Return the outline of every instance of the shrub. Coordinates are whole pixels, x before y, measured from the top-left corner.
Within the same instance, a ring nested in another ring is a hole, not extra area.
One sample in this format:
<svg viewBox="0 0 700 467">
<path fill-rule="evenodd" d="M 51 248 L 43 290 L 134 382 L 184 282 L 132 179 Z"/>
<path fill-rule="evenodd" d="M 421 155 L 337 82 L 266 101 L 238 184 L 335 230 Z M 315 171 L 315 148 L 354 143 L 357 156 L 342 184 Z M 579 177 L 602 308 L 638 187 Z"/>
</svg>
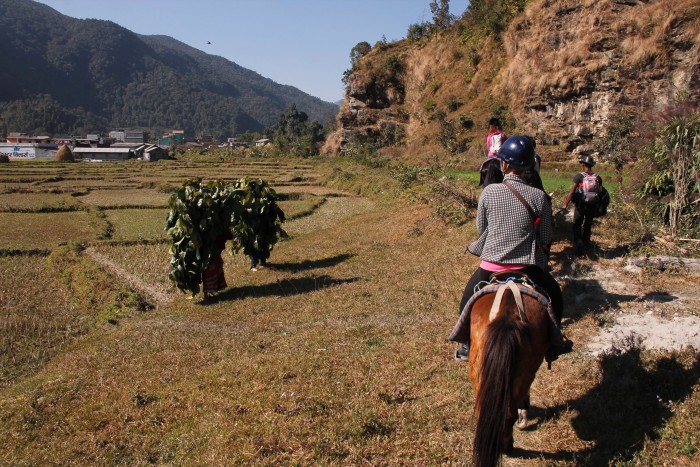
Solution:
<svg viewBox="0 0 700 467">
<path fill-rule="evenodd" d="M 451 97 L 448 102 L 448 105 L 447 105 L 449 112 L 453 112 L 457 110 L 463 105 L 462 101 L 455 97 Z"/>
<path fill-rule="evenodd" d="M 416 42 L 420 41 L 425 38 L 429 38 L 433 32 L 434 28 L 433 24 L 429 22 L 422 22 L 409 25 L 406 38 L 411 42 Z"/>
</svg>

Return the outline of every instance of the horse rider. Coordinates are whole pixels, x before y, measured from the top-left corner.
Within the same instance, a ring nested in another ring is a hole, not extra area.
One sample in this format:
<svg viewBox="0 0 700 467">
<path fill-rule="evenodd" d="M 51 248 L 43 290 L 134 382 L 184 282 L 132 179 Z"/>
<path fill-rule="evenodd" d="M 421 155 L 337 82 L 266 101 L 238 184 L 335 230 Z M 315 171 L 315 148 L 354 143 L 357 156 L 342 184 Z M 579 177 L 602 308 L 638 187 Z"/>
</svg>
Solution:
<svg viewBox="0 0 700 467">
<path fill-rule="evenodd" d="M 488 282 L 492 274 L 505 271 L 517 271 L 525 274 L 548 294 L 559 326 L 563 312 L 563 299 L 560 286 L 547 270 L 549 251 L 552 241 L 552 217 L 551 206 L 547 196 L 542 190 L 531 187 L 524 178 L 524 174 L 534 163 L 535 151 L 529 136 L 512 136 L 505 141 L 497 154 L 504 176 L 504 182 L 489 185 L 482 191 L 477 208 L 477 224 L 478 238 L 466 249 L 482 260 L 465 287 L 459 310 L 460 314 L 480 282 Z M 455 359 L 468 361 L 469 345 L 463 345 L 456 351 Z M 571 350 L 571 341 L 566 341 L 564 348 L 549 348 L 555 357 Z M 522 200 L 515 195 L 514 190 L 521 196 Z"/>
<path fill-rule="evenodd" d="M 489 131 L 486 138 L 487 154 L 487 158 L 492 158 L 497 156 L 498 151 L 507 137 L 506 133 L 503 130 L 499 119 L 493 116 L 489 121 Z"/>
</svg>

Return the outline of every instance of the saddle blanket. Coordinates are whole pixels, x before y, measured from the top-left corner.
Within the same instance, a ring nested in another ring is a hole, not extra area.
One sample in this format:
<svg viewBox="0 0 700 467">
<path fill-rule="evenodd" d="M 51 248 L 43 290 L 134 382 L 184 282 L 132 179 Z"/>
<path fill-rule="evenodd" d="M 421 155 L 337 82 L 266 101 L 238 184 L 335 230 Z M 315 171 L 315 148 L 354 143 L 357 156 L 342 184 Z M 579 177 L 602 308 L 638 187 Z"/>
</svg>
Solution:
<svg viewBox="0 0 700 467">
<path fill-rule="evenodd" d="M 498 281 L 494 281 L 479 289 L 469 300 L 460 314 L 458 321 L 447 340 L 464 344 L 468 344 L 470 340 L 469 327 L 471 309 L 476 301 L 483 296 L 491 293 L 495 293 L 504 282 Z M 515 283 L 522 294 L 530 296 L 536 299 L 544 306 L 551 321 L 555 329 L 559 329 L 556 319 L 549 297 L 545 294 L 530 286 L 526 285 L 520 280 L 509 279 L 506 281 L 511 281 Z"/>
</svg>

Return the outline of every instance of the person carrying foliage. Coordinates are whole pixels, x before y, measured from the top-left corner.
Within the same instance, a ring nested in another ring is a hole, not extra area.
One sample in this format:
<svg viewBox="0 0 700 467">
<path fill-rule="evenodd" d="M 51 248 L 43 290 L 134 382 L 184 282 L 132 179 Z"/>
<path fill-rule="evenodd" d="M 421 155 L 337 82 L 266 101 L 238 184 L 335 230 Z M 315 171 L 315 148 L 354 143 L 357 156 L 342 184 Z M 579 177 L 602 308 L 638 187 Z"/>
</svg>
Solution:
<svg viewBox="0 0 700 467">
<path fill-rule="evenodd" d="M 573 240 L 577 254 L 583 254 L 584 248 L 590 246 L 593 218 L 596 216 L 603 192 L 603 182 L 601 177 L 593 172 L 591 168 L 595 165 L 595 161 L 591 156 L 585 155 L 580 160 L 582 171 L 573 176 L 573 184 L 571 189 L 563 206 L 563 209 L 568 209 L 569 204 L 573 201 L 575 208 L 573 222 Z"/>
<path fill-rule="evenodd" d="M 227 240 L 233 240 L 230 230 L 226 230 L 215 240 L 212 252 L 213 257 L 209 265 L 202 274 L 203 293 L 205 299 L 210 298 L 213 293 L 225 289 L 227 285 L 224 272 L 224 262 L 221 254 L 225 249 Z"/>
<path fill-rule="evenodd" d="M 495 183 L 484 188 L 479 199 L 477 210 L 477 240 L 470 244 L 467 250 L 481 259 L 479 266 L 469 280 L 464 290 L 459 309 L 460 314 L 480 283 L 489 281 L 492 274 L 505 271 L 516 271 L 525 275 L 547 292 L 559 327 L 563 313 L 563 297 L 559 285 L 547 270 L 549 251 L 552 240 L 552 219 L 551 206 L 547 196 L 542 190 L 529 186 L 523 175 L 534 164 L 534 148 L 528 136 L 512 136 L 504 142 L 497 155 L 505 175 L 503 183 Z M 571 341 L 564 340 L 561 348 L 553 344 L 550 350 L 553 359 L 571 350 Z M 464 344 L 455 353 L 456 360 L 469 361 L 469 344 Z"/>
<path fill-rule="evenodd" d="M 251 258 L 251 271 L 257 271 L 258 267 L 266 267 L 271 252 L 279 237 L 287 236 L 280 224 L 285 221 L 285 214 L 278 206 L 276 192 L 263 180 L 253 180 L 246 178 L 239 182 L 237 185 L 252 195 L 244 200 L 243 209 L 238 224 L 234 224 L 234 251 L 243 250 L 244 254 Z"/>
<path fill-rule="evenodd" d="M 221 255 L 228 239 L 233 240 L 232 249 L 234 253 L 242 249 L 249 256 L 251 251 L 260 250 L 268 256 L 278 237 L 285 234 L 280 225 L 285 219 L 284 213 L 277 205 L 275 191 L 263 180 L 251 180 L 246 177 L 229 185 L 220 180 L 203 183 L 201 178 L 187 180 L 169 199 L 170 211 L 165 228 L 172 240 L 170 278 L 180 290 L 196 295 L 203 281 L 205 299 L 213 292 L 226 287 Z"/>
</svg>

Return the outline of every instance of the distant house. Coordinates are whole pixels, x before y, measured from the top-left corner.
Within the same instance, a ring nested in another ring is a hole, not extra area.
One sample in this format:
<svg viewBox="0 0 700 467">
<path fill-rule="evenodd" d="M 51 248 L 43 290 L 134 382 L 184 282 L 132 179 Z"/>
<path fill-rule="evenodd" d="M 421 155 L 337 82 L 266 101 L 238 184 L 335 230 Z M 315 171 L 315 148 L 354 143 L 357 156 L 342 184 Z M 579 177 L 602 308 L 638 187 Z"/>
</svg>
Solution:
<svg viewBox="0 0 700 467">
<path fill-rule="evenodd" d="M 260 147 L 265 146 L 269 144 L 271 144 L 271 140 L 266 138 L 258 140 L 255 143 L 256 147 Z"/>
<path fill-rule="evenodd" d="M 75 147 L 83 147 L 87 148 L 90 147 L 109 148 L 115 140 L 111 137 L 103 137 L 97 134 L 89 134 L 84 137 L 76 137 L 71 141 Z"/>
<path fill-rule="evenodd" d="M 58 146 L 54 144 L 22 143 L 0 143 L 0 155 L 4 155 L 11 159 L 40 159 L 53 160 L 57 151 Z"/>
<path fill-rule="evenodd" d="M 228 138 L 226 143 L 219 146 L 220 147 L 242 148 L 246 148 L 249 147 L 249 144 L 236 138 Z"/>
<path fill-rule="evenodd" d="M 164 147 L 168 147 L 175 144 L 183 144 L 185 141 L 184 134 L 184 130 L 174 130 L 164 135 L 159 139 L 158 144 Z"/>
<path fill-rule="evenodd" d="M 114 139 L 117 143 L 131 144 L 135 146 L 145 143 L 146 139 L 146 132 L 138 130 L 114 130 L 109 132 L 109 137 Z"/>
<path fill-rule="evenodd" d="M 122 147 L 99 148 L 87 147 L 75 147 L 73 150 L 73 154 L 76 159 L 107 161 L 113 161 L 126 160 L 133 156 L 133 152 L 131 148 L 127 147 L 122 148 Z"/>
<path fill-rule="evenodd" d="M 144 131 L 134 130 L 125 130 L 124 141 L 126 143 L 138 144 L 142 144 L 146 142 L 146 134 Z"/>
<path fill-rule="evenodd" d="M 39 144 L 48 144 L 52 142 L 49 136 L 30 136 L 24 133 L 10 132 L 6 139 L 6 143 L 16 143 Z"/>
<path fill-rule="evenodd" d="M 169 158 L 168 151 L 156 145 L 149 145 L 143 149 L 143 153 L 142 158 L 145 161 L 155 162 L 156 161 Z"/>
</svg>

